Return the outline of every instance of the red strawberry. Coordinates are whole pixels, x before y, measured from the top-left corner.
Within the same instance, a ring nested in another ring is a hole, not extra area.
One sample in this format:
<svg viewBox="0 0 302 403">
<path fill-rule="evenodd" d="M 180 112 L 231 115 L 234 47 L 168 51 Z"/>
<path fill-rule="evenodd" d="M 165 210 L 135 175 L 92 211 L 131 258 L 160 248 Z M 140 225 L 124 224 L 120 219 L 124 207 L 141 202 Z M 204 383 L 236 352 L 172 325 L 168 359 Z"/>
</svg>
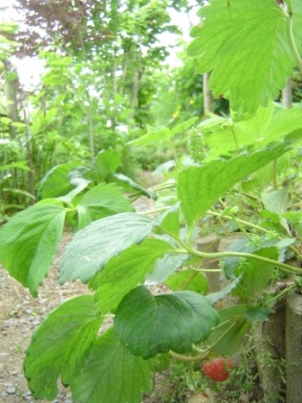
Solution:
<svg viewBox="0 0 302 403">
<path fill-rule="evenodd" d="M 223 382 L 227 380 L 229 376 L 229 371 L 232 367 L 232 360 L 230 359 L 226 359 L 219 357 L 216 358 L 210 361 L 205 362 L 203 365 L 203 369 L 205 373 L 210 379 L 214 381 Z"/>
</svg>

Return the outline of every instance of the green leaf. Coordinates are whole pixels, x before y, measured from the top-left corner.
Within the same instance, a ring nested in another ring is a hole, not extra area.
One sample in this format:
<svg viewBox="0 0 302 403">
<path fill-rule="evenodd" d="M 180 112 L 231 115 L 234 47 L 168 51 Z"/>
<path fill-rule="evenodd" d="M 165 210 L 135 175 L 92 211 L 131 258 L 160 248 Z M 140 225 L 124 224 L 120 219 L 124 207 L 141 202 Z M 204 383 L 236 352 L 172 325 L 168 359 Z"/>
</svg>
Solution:
<svg viewBox="0 0 302 403">
<path fill-rule="evenodd" d="M 290 133 L 294 133 L 302 127 L 302 111 L 295 109 L 277 109 L 273 101 L 267 107 L 259 107 L 256 112 L 251 118 L 238 121 L 235 120 L 236 114 L 232 113 L 232 119 L 227 118 L 218 120 L 216 125 L 211 124 L 207 125 L 207 120 L 199 126 L 204 135 L 204 140 L 209 150 L 209 155 L 214 156 L 224 155 L 229 152 L 233 152 L 244 147 L 255 150 L 265 146 L 275 141 L 282 141 Z"/>
<path fill-rule="evenodd" d="M 239 348 L 244 336 L 250 328 L 250 323 L 246 319 L 242 318 L 237 321 L 233 320 L 233 323 L 226 323 L 222 324 L 219 328 L 215 329 L 211 334 L 208 341 L 212 345 L 213 345 L 212 349 L 216 354 L 220 355 L 229 356 L 236 352 Z"/>
<path fill-rule="evenodd" d="M 223 299 L 228 295 L 236 288 L 239 283 L 241 277 L 240 276 L 228 284 L 221 290 L 207 295 L 206 297 L 208 301 L 212 304 L 214 304 Z"/>
<path fill-rule="evenodd" d="M 244 238 L 235 240 L 235 241 L 228 245 L 227 250 L 227 251 L 236 252 L 250 253 L 254 252 L 257 248 L 257 246 L 251 243 L 249 239 L 246 237 Z M 235 256 L 226 256 L 228 257 L 224 257 L 222 261 L 223 265 L 223 269 L 227 279 L 231 279 L 233 280 L 237 278 L 234 274 L 235 269 L 237 268 L 242 258 Z"/>
<path fill-rule="evenodd" d="M 4 32 L 8 34 L 12 34 L 16 31 L 18 30 L 19 26 L 10 21 L 2 21 L 0 25 L 0 32 Z"/>
<path fill-rule="evenodd" d="M 91 350 L 89 356 L 81 373 L 71 384 L 73 400 L 80 403 L 138 403 L 142 401 L 142 393 L 150 390 L 151 382 L 151 363 L 139 357 L 133 356 L 119 341 L 111 328 L 104 334 L 98 338 Z"/>
<path fill-rule="evenodd" d="M 122 174 L 118 173 L 115 174 L 111 177 L 118 182 L 117 183 L 127 187 L 132 191 L 132 190 L 139 191 L 139 193 L 155 200 L 157 199 L 157 195 L 154 191 L 150 191 L 128 177 Z"/>
<path fill-rule="evenodd" d="M 167 353 L 170 349 L 182 354 L 192 350 L 192 344 L 204 340 L 208 335 L 213 326 L 218 323 L 218 314 L 205 298 L 199 294 L 189 291 L 177 292 L 172 294 L 153 296 L 143 285 L 133 290 L 123 298 L 117 310 L 114 322 L 114 328 L 121 342 L 135 355 L 139 355 L 146 359 L 150 358 L 159 353 Z"/>
<path fill-rule="evenodd" d="M 157 143 L 157 142 L 169 139 L 171 135 L 171 133 L 169 129 L 165 127 L 166 128 L 161 128 L 142 136 L 139 138 L 131 141 L 126 144 L 129 145 L 136 145 L 134 146 L 141 145 L 145 145 Z"/>
<path fill-rule="evenodd" d="M 265 307 L 252 307 L 248 309 L 246 314 L 248 319 L 252 322 L 253 321 L 266 321 L 269 319 L 269 315 L 274 312 L 269 308 Z"/>
<path fill-rule="evenodd" d="M 199 118 L 198 117 L 194 117 L 190 119 L 175 126 L 171 129 L 170 134 L 172 136 L 179 133 L 183 133 L 189 128 L 196 123 Z"/>
<path fill-rule="evenodd" d="M 197 65 L 197 72 L 202 73 L 209 72 L 213 70 L 209 84 L 216 98 L 222 93 L 231 100 L 231 109 L 237 111 L 254 112 L 259 105 L 266 106 L 270 100 L 278 98 L 279 92 L 285 85 L 286 79 L 292 75 L 292 69 L 296 64 L 289 42 L 287 33 L 288 15 L 278 6 L 274 0 L 231 0 L 227 1 L 211 0 L 210 5 L 202 8 L 199 14 L 201 18 L 205 19 L 202 27 L 195 31 L 195 36 L 199 36 L 189 45 L 188 54 L 195 57 L 200 56 Z"/>
<path fill-rule="evenodd" d="M 242 263 L 240 270 L 242 273 L 240 284 L 237 288 L 236 292 L 241 294 L 243 298 L 248 298 L 255 299 L 260 298 L 264 288 L 272 278 L 275 270 L 275 265 L 270 263 L 264 262 L 250 258 L 245 261 L 247 262 Z M 259 249 L 252 254 L 255 255 L 262 257 L 273 260 L 278 261 L 279 253 L 278 248 L 274 246 L 271 247 Z"/>
<path fill-rule="evenodd" d="M 148 285 L 153 285 L 158 284 L 164 281 L 177 269 L 181 266 L 184 261 L 188 259 L 188 254 L 177 254 L 173 253 L 168 253 L 163 257 L 157 260 L 156 264 L 151 274 L 147 274 L 145 284 Z"/>
<path fill-rule="evenodd" d="M 92 221 L 115 214 L 134 210 L 129 199 L 125 197 L 121 188 L 119 188 L 114 184 L 109 184 L 101 183 L 93 188 L 84 195 L 78 207 L 78 218 L 79 222 L 78 227 L 80 229 L 87 225 Z"/>
<path fill-rule="evenodd" d="M 38 192 L 39 196 L 43 199 L 48 198 L 58 197 L 67 195 L 69 192 L 73 191 L 75 187 L 82 185 L 82 190 L 87 186 L 89 182 L 83 179 L 82 184 L 69 180 L 73 178 L 71 171 L 77 167 L 77 164 L 73 162 L 70 162 L 65 164 L 59 165 L 53 168 L 45 175 L 40 184 Z"/>
<path fill-rule="evenodd" d="M 14 168 L 17 168 L 26 171 L 30 171 L 30 169 L 27 164 L 29 163 L 26 161 L 17 161 L 19 162 L 14 162 L 6 165 L 2 164 L 0 167 L 0 171 L 10 170 Z"/>
<path fill-rule="evenodd" d="M 60 374 L 64 385 L 70 384 L 79 373 L 90 348 L 96 338 L 102 319 L 97 311 L 93 300 L 93 296 L 87 295 L 83 295 L 72 299 L 65 302 L 52 312 L 42 324 L 38 328 L 34 334 L 30 345 L 27 351 L 24 363 L 24 369 L 31 391 L 36 399 L 46 399 L 53 400 L 57 395 L 57 380 Z"/>
<path fill-rule="evenodd" d="M 263 193 L 261 197 L 262 203 L 263 201 L 264 206 L 267 210 L 277 214 L 280 215 L 287 211 L 288 201 L 288 190 L 286 189 L 281 189 L 279 190 L 274 191 L 267 193 Z"/>
<path fill-rule="evenodd" d="M 5 268 L 9 271 L 10 275 L 19 281 L 26 287 L 28 287 L 32 295 L 36 296 L 38 287 L 42 282 L 43 278 L 47 275 L 50 266 L 57 250 L 59 242 L 62 236 L 66 211 L 62 206 L 50 204 L 37 204 L 28 209 L 17 214 L 9 220 L 7 224 L 3 226 L 0 232 L 0 260 Z"/>
<path fill-rule="evenodd" d="M 97 174 L 97 182 L 101 182 L 105 180 L 108 174 L 112 174 L 116 172 L 117 168 L 121 165 L 121 160 L 119 156 L 118 152 L 112 149 L 107 149 L 109 150 L 103 150 L 101 151 L 97 154 L 94 168 Z"/>
<path fill-rule="evenodd" d="M 175 209 L 173 206 L 173 210 L 169 209 L 169 211 L 164 213 L 157 219 L 161 229 L 162 230 L 166 233 L 172 236 L 177 237 L 179 236 L 180 226 L 179 219 L 179 215 L 178 211 L 174 211 Z M 178 209 L 178 204 L 177 207 Z"/>
<path fill-rule="evenodd" d="M 201 167 L 190 167 L 180 172 L 177 184 L 177 188 L 178 196 L 181 202 L 181 206 L 186 222 L 190 227 L 196 224 L 198 220 L 202 218 L 217 199 L 222 196 L 234 185 L 239 181 L 245 178 L 250 174 L 277 158 L 286 152 L 287 148 L 283 145 L 279 145 L 274 147 L 261 150 L 248 155 L 242 155 L 226 160 L 213 160 Z"/>
<path fill-rule="evenodd" d="M 170 289 L 174 291 L 181 290 L 187 290 L 196 292 L 202 294 L 206 294 L 208 290 L 208 284 L 206 278 L 201 274 L 193 270 L 182 270 L 176 273 L 175 273 L 168 278 L 165 282 Z"/>
<path fill-rule="evenodd" d="M 281 215 L 287 211 L 288 203 L 288 189 L 281 189 L 279 190 L 278 190 L 267 193 L 262 194 L 261 199 L 263 203 L 265 208 L 269 211 L 278 215 L 278 221 L 281 224 L 288 234 L 290 234 L 290 230 L 287 222 L 285 218 L 281 216 Z"/>
<path fill-rule="evenodd" d="M 220 319 L 219 324 L 212 331 L 207 341 L 212 346 L 212 350 L 218 355 L 229 356 L 236 352 L 240 346 L 243 338 L 250 326 L 250 324 L 246 317 L 247 308 L 246 305 L 240 304 L 223 309 L 219 311 Z"/>
<path fill-rule="evenodd" d="M 116 308 L 125 294 L 126 294 L 140 283 L 144 283 L 146 274 L 153 270 L 157 259 L 173 249 L 171 245 L 163 241 L 156 239 L 146 239 L 142 244 L 133 246 L 123 252 L 118 256 L 113 258 L 106 264 L 104 268 L 88 285 L 97 290 L 95 294 L 95 301 L 97 302 L 99 310 L 105 313 Z"/>
<path fill-rule="evenodd" d="M 66 247 L 61 258 L 59 270 L 60 274 L 60 282 L 63 283 L 69 278 L 73 280 L 80 278 L 82 282 L 87 283 L 93 276 L 96 272 L 100 271 L 103 267 L 112 257 L 116 256 L 126 249 L 134 244 L 137 244 L 143 241 L 151 231 L 153 224 L 149 218 L 135 213 L 121 213 L 98 220 L 93 222 L 75 234 L 72 240 Z"/>
</svg>

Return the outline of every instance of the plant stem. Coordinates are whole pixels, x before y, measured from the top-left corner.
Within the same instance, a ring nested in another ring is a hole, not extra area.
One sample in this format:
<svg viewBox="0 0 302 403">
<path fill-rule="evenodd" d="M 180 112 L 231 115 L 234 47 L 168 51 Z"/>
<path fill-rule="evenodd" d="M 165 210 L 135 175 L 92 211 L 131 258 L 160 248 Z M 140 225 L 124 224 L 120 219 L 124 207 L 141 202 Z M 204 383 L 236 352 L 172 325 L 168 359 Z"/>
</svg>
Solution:
<svg viewBox="0 0 302 403">
<path fill-rule="evenodd" d="M 172 180 L 174 181 L 171 181 L 159 184 L 154 186 L 148 189 L 155 192 L 157 191 L 164 190 L 175 187 L 176 183 L 176 181 Z"/>
<path fill-rule="evenodd" d="M 238 142 L 234 129 L 233 125 L 231 123 L 230 128 L 232 133 L 236 148 L 237 153 L 239 153 L 239 146 Z"/>
<path fill-rule="evenodd" d="M 277 267 L 290 274 L 294 273 L 302 275 L 302 269 L 280 262 L 267 258 L 254 254 L 238 252 L 224 251 L 226 252 L 214 252 L 210 253 L 206 252 L 201 252 L 188 245 L 179 238 L 178 237 L 178 241 L 185 249 L 179 249 L 174 251 L 174 253 L 184 254 L 188 252 L 194 256 L 198 256 L 204 258 L 212 258 L 235 257 L 240 257 L 248 259 L 252 259 L 260 261 L 264 263 L 270 264 Z"/>
<path fill-rule="evenodd" d="M 152 210 L 147 210 L 149 211 L 142 212 L 142 215 L 146 215 L 153 214 L 159 212 L 164 211 L 174 206 L 162 206 L 164 207 L 160 207 Z"/>
<path fill-rule="evenodd" d="M 254 229 L 260 232 L 267 234 L 271 234 L 271 231 L 257 225 L 249 222 L 242 219 L 236 218 L 236 222 L 242 224 L 246 226 Z M 299 252 L 294 246 L 290 245 L 289 248 L 290 249 L 296 254 L 299 259 L 302 259 L 302 255 Z M 208 211 L 207 213 L 220 219 L 222 216 L 222 214 L 221 213 L 217 213 L 213 211 Z M 226 215 L 222 217 L 226 218 L 225 219 L 231 220 L 235 219 L 231 216 L 228 216 Z M 278 239 L 282 240 L 281 236 L 280 238 L 279 236 Z"/>
<path fill-rule="evenodd" d="M 280 292 L 270 299 L 266 301 L 266 304 L 269 305 L 273 303 L 279 299 L 285 296 L 287 293 L 296 288 L 296 284 L 293 284 L 291 285 Z"/>
<path fill-rule="evenodd" d="M 188 356 L 176 353 L 176 352 L 170 350 L 169 353 L 169 354 L 171 357 L 184 362 L 191 362 L 205 360 L 210 353 L 210 351 L 206 350 L 206 352 L 200 355 L 196 356 Z"/>
<path fill-rule="evenodd" d="M 288 15 L 287 32 L 289 41 L 289 45 L 294 56 L 298 67 L 301 73 L 302 73 L 302 60 L 296 45 L 293 30 L 293 26 L 294 14 L 291 0 L 286 0 L 288 10 Z"/>
</svg>

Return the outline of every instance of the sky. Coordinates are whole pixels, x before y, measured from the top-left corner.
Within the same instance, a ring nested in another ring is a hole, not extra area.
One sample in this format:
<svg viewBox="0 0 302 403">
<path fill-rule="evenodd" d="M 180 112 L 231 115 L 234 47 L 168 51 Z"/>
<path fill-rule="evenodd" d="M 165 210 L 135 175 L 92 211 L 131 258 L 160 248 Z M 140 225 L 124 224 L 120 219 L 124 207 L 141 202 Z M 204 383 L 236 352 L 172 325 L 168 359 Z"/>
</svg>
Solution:
<svg viewBox="0 0 302 403">
<path fill-rule="evenodd" d="M 20 82 L 26 87 L 34 87 L 39 84 L 41 75 L 42 75 L 44 70 L 43 63 L 37 58 L 31 58 L 27 57 L 21 60 L 14 59 L 12 60 L 17 68 Z M 170 10 L 171 19 L 173 24 L 177 25 L 183 31 L 182 39 L 188 44 L 190 40 L 190 34 L 191 24 L 195 25 L 200 21 L 196 14 L 199 7 L 190 12 L 189 17 L 177 12 L 173 9 Z M 17 12 L 13 8 L 14 0 L 1 0 L 1 7 L 7 7 L 7 12 L 0 11 L 0 22 L 11 20 L 20 22 L 20 18 Z M 168 47 L 170 45 L 176 45 L 179 39 L 175 34 L 169 33 L 164 33 L 159 36 L 160 43 Z M 170 54 L 166 61 L 171 66 L 180 66 L 182 65 L 181 61 L 177 58 L 177 53 L 179 52 L 180 48 L 175 47 L 170 49 Z"/>
</svg>

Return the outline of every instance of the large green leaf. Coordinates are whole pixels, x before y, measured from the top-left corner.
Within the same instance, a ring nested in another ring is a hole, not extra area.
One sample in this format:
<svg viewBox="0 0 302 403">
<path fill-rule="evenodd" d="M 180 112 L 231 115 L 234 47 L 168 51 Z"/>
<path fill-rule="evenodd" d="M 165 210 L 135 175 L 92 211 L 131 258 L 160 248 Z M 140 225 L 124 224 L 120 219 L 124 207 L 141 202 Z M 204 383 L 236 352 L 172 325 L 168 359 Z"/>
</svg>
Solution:
<svg viewBox="0 0 302 403">
<path fill-rule="evenodd" d="M 109 184 L 101 183 L 86 193 L 81 200 L 78 209 L 78 221 L 79 219 L 78 227 L 80 229 L 87 225 L 91 222 L 104 217 L 119 213 L 134 211 L 130 201 L 123 193 L 123 190 L 114 184 Z"/>
<path fill-rule="evenodd" d="M 252 299 L 256 299 L 261 297 L 264 288 L 272 278 L 275 270 L 275 265 L 270 263 L 264 262 L 250 258 L 246 260 L 246 262 L 241 264 L 240 270 L 242 273 L 241 280 L 239 284 L 236 289 L 236 293 L 239 293 L 242 297 L 242 298 L 247 300 Z M 279 256 L 279 252 L 277 246 L 272 246 L 267 248 L 263 248 L 256 251 L 252 254 L 276 261 L 278 261 Z"/>
<path fill-rule="evenodd" d="M 158 259 L 152 273 L 147 274 L 145 284 L 148 285 L 153 285 L 158 284 L 164 281 L 181 266 L 184 261 L 188 259 L 188 254 L 177 254 L 173 253 L 168 253 L 164 256 L 162 258 Z"/>
<path fill-rule="evenodd" d="M 215 126 L 211 125 L 206 125 L 206 120 L 200 127 L 204 135 L 204 140 L 209 150 L 211 157 L 220 155 L 224 155 L 228 152 L 243 148 L 249 146 L 249 148 L 255 150 L 268 145 L 270 143 L 283 140 L 289 133 L 293 133 L 302 128 L 302 110 L 292 109 L 276 109 L 274 104 L 270 103 L 268 107 L 259 107 L 254 116 L 248 119 L 237 121 L 225 118 L 220 124 Z"/>
<path fill-rule="evenodd" d="M 149 391 L 151 384 L 151 362 L 138 357 L 133 356 L 119 341 L 111 328 L 99 338 L 91 349 L 89 356 L 81 373 L 71 384 L 73 401 L 81 403 L 137 403 L 141 402 L 142 393 Z"/>
<path fill-rule="evenodd" d="M 263 193 L 261 197 L 262 203 L 263 201 L 264 206 L 267 210 L 277 214 L 280 215 L 287 211 L 288 203 L 288 190 L 286 189 L 281 189 L 279 190 L 274 191 L 267 193 Z"/>
<path fill-rule="evenodd" d="M 288 189 L 280 189 L 275 191 L 264 193 L 262 194 L 261 199 L 263 203 L 265 208 L 269 211 L 276 214 L 278 218 L 280 223 L 289 235 L 290 234 L 290 230 L 286 219 L 281 215 L 287 211 L 288 203 Z"/>
<path fill-rule="evenodd" d="M 94 170 L 95 168 L 97 182 L 101 182 L 105 180 L 108 174 L 110 174 L 115 173 L 117 169 L 121 164 L 121 160 L 118 152 L 112 149 L 107 149 L 109 150 L 103 150 L 98 153 L 96 158 L 95 165 Z"/>
<path fill-rule="evenodd" d="M 139 355 L 146 359 L 150 358 L 159 353 L 165 353 L 171 350 L 181 353 L 192 351 L 192 344 L 204 340 L 209 334 L 213 326 L 218 323 L 218 319 L 219 315 L 205 298 L 199 294 L 190 291 L 176 292 L 171 294 L 154 296 L 142 285 L 133 290 L 123 298 L 117 310 L 114 322 L 114 328 L 121 342 L 135 355 Z"/>
<path fill-rule="evenodd" d="M 98 220 L 93 222 L 75 234 L 72 240 L 66 247 L 63 253 L 59 268 L 60 274 L 60 282 L 63 283 L 69 278 L 73 280 L 80 278 L 82 282 L 86 283 L 91 279 L 96 272 L 100 271 L 103 267 L 112 257 L 116 256 L 126 249 L 134 244 L 137 244 L 144 240 L 151 231 L 153 224 L 149 218 L 135 213 L 121 213 Z"/>
<path fill-rule="evenodd" d="M 42 180 L 38 192 L 39 196 L 44 199 L 47 198 L 58 197 L 66 195 L 80 185 L 79 183 L 75 184 L 70 182 L 70 172 L 77 167 L 77 164 L 73 162 L 68 163 L 59 165 L 51 169 L 45 176 Z M 87 186 L 89 182 L 83 179 L 83 188 Z"/>
<path fill-rule="evenodd" d="M 124 187 L 126 191 L 136 191 L 140 193 L 142 195 L 144 195 L 155 200 L 157 199 L 157 195 L 156 193 L 145 188 L 127 176 L 123 174 L 119 173 L 114 173 L 116 174 L 111 175 L 110 180 L 114 180 L 117 184 Z"/>
<path fill-rule="evenodd" d="M 160 240 L 154 239 L 146 239 L 141 245 L 134 245 L 109 261 L 101 272 L 97 274 L 96 278 L 92 280 L 90 286 L 97 290 L 95 294 L 95 299 L 100 310 L 105 313 L 110 310 L 115 309 L 125 295 L 133 288 L 145 281 L 145 277 L 148 272 L 152 271 L 158 258 L 169 252 L 173 249 L 170 244 Z"/>
<path fill-rule="evenodd" d="M 166 233 L 172 236 L 178 237 L 180 231 L 179 214 L 178 210 L 174 211 L 179 207 L 178 204 L 176 208 L 176 206 L 171 208 L 167 211 L 157 218 L 158 225 L 159 225 L 161 230 L 162 230 Z"/>
<path fill-rule="evenodd" d="M 204 73 L 213 70 L 210 81 L 210 87 L 213 91 L 215 98 L 224 93 L 231 101 L 232 110 L 241 110 L 254 113 L 259 105 L 267 106 L 269 100 L 278 98 L 279 92 L 285 85 L 286 79 L 292 75 L 292 68 L 296 65 L 294 56 L 289 43 L 287 29 L 288 17 L 283 9 L 278 6 L 274 0 L 210 0 L 210 5 L 203 7 L 200 11 L 199 16 L 204 19 L 202 27 L 193 30 L 193 35 L 197 37 L 190 45 L 187 53 L 192 56 L 200 56 L 197 65 L 197 72 Z M 297 14 L 298 20 L 295 24 L 301 24 L 301 20 Z"/>
<path fill-rule="evenodd" d="M 10 275 L 22 283 L 25 287 L 29 287 L 31 293 L 36 296 L 38 287 L 42 282 L 48 271 L 58 247 L 59 242 L 62 236 L 66 211 L 62 206 L 58 205 L 41 203 L 17 214 L 9 220 L 7 224 L 0 230 L 0 260 L 5 268 L 9 271 Z"/>
<path fill-rule="evenodd" d="M 158 128 L 158 129 L 146 134 L 137 139 L 135 139 L 127 143 L 129 145 L 144 145 L 153 144 L 160 141 L 167 140 L 168 140 L 173 136 L 179 133 L 183 133 L 184 132 L 194 124 L 198 120 L 197 116 L 192 118 L 175 126 L 174 128 L 170 129 L 165 127 L 161 128 Z"/>
<path fill-rule="evenodd" d="M 140 137 L 131 141 L 126 144 L 131 145 L 147 145 L 156 143 L 160 141 L 167 140 L 170 138 L 171 134 L 169 128 L 163 127 L 165 128 L 160 128 Z"/>
<path fill-rule="evenodd" d="M 188 290 L 192 291 L 197 292 L 204 295 L 208 290 L 208 284 L 206 279 L 204 275 L 191 269 L 181 270 L 176 273 L 172 274 L 165 282 L 171 290 L 175 291 L 180 290 Z"/>
<path fill-rule="evenodd" d="M 194 124 L 196 123 L 199 118 L 198 117 L 194 117 L 186 121 L 182 122 L 175 126 L 171 129 L 171 136 L 175 136 L 174 135 L 179 133 L 183 133 Z"/>
<path fill-rule="evenodd" d="M 193 225 L 202 217 L 218 198 L 222 196 L 234 185 L 239 181 L 245 178 L 250 174 L 272 161 L 276 159 L 286 152 L 287 148 L 282 145 L 261 150 L 248 155 L 242 155 L 226 160 L 213 160 L 201 167 L 190 167 L 180 172 L 177 185 L 178 196 L 181 202 L 181 207 L 186 221 L 189 226 Z"/>
<path fill-rule="evenodd" d="M 217 354 L 221 355 L 228 356 L 232 355 L 239 348 L 243 338 L 250 326 L 250 322 L 248 321 L 246 316 L 247 308 L 244 304 L 240 304 L 223 309 L 219 311 L 220 318 L 219 325 L 214 328 L 211 333 L 207 341 L 212 346 L 212 350 Z"/>
<path fill-rule="evenodd" d="M 95 306 L 92 296 L 84 295 L 72 299 L 65 302 L 50 314 L 46 320 L 42 323 L 34 334 L 30 345 L 27 351 L 24 366 L 25 375 L 28 380 L 29 386 L 35 398 L 40 399 L 54 399 L 57 394 L 57 380 L 60 374 L 64 385 L 70 384 L 79 373 L 90 348 L 96 338 L 102 319 Z"/>
</svg>

